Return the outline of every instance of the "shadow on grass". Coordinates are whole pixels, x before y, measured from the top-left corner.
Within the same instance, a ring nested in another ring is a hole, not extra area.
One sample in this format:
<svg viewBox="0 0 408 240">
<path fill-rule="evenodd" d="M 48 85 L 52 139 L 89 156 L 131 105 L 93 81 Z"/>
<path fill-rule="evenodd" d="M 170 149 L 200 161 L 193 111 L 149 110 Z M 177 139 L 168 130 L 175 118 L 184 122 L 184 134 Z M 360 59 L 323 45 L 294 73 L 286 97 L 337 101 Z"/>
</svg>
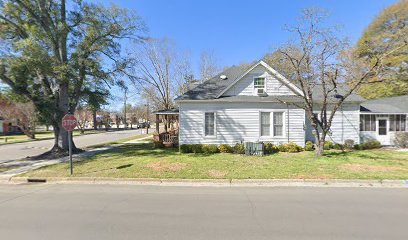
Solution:
<svg viewBox="0 0 408 240">
<path fill-rule="evenodd" d="M 127 164 L 123 165 L 116 167 L 116 169 L 121 169 L 128 168 L 134 165 L 135 164 Z"/>
<path fill-rule="evenodd" d="M 354 150 L 352 151 L 326 151 L 323 156 L 326 157 L 331 158 L 344 157 L 359 158 L 373 160 L 393 160 L 389 158 L 391 157 L 389 156 L 385 157 L 381 155 L 377 154 L 372 154 L 374 153 L 366 150 Z"/>
<path fill-rule="evenodd" d="M 209 157 L 215 154 L 202 154 L 204 153 L 196 154 L 181 154 L 178 152 L 178 148 L 154 148 L 153 144 L 149 143 L 144 143 L 142 144 L 126 144 L 113 149 L 94 156 L 93 158 L 103 155 L 103 156 L 116 158 L 117 157 L 146 157 L 159 158 L 171 156 L 178 156 L 183 157 L 181 156 L 204 157 Z"/>
<path fill-rule="evenodd" d="M 331 158 L 342 157 L 350 155 L 350 152 L 340 151 L 336 152 L 338 151 L 334 152 L 330 151 L 327 151 L 323 153 L 323 156 L 326 157 Z"/>
</svg>

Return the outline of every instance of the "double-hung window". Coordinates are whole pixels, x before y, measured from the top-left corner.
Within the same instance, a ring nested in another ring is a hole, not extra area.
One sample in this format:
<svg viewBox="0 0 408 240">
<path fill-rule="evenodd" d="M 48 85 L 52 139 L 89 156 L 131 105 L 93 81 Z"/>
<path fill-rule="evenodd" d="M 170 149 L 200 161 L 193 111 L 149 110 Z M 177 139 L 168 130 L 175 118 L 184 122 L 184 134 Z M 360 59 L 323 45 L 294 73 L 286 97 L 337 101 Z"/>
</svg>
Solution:
<svg viewBox="0 0 408 240">
<path fill-rule="evenodd" d="M 283 112 L 261 112 L 260 115 L 260 134 L 262 137 L 269 136 L 279 137 L 284 136 L 284 125 Z M 271 121 L 271 116 L 272 118 L 273 121 Z M 271 131 L 272 128 L 272 133 Z"/>
<path fill-rule="evenodd" d="M 283 136 L 283 125 L 284 127 L 283 118 L 283 112 L 274 112 L 273 115 L 273 135 L 276 136 Z"/>
<path fill-rule="evenodd" d="M 270 136 L 270 112 L 261 112 L 261 120 L 260 118 L 261 126 L 261 136 Z"/>
<path fill-rule="evenodd" d="M 205 136 L 215 136 L 215 113 L 213 112 L 206 112 L 205 115 L 204 123 L 205 127 Z"/>
<path fill-rule="evenodd" d="M 261 77 L 258 77 L 254 78 L 254 88 L 257 89 L 264 89 L 265 87 L 265 78 Z"/>
</svg>

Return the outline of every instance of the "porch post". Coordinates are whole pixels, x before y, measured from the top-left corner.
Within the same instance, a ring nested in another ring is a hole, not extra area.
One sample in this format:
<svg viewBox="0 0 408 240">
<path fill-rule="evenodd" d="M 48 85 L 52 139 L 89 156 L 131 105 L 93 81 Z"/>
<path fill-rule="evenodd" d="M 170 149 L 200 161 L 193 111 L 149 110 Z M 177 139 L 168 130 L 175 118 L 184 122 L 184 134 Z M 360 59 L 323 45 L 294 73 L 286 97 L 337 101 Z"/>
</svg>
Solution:
<svg viewBox="0 0 408 240">
<path fill-rule="evenodd" d="M 159 131 L 159 116 L 160 115 L 156 114 L 156 130 L 157 134 L 161 133 Z"/>
</svg>

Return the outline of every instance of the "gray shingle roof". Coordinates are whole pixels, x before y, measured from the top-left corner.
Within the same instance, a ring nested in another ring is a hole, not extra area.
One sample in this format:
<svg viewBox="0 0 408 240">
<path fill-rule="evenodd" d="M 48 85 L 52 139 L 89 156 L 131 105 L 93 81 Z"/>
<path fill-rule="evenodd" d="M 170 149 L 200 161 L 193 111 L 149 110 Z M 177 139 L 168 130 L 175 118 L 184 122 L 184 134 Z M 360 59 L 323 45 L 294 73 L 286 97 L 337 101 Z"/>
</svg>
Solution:
<svg viewBox="0 0 408 240">
<path fill-rule="evenodd" d="M 391 97 L 369 100 L 365 102 L 362 103 L 360 109 L 363 112 L 384 113 L 408 113 L 408 95 L 402 95 L 404 96 Z"/>
<path fill-rule="evenodd" d="M 340 97 L 347 93 L 349 90 L 348 86 L 345 84 L 338 84 L 336 90 L 337 92 L 335 93 L 334 91 L 331 95 L 332 99 L 337 99 L 335 98 Z M 312 89 L 313 95 L 313 100 L 316 102 L 322 101 L 324 98 L 321 89 L 321 85 L 317 85 Z M 365 101 L 365 99 L 359 95 L 355 93 L 353 93 L 347 97 L 345 101 L 346 102 L 361 102 Z"/>
<path fill-rule="evenodd" d="M 261 102 L 270 101 L 276 101 L 277 97 L 270 96 L 266 97 L 256 96 L 249 96 L 221 97 L 217 99 L 217 96 L 225 89 L 233 83 L 236 79 L 240 77 L 249 69 L 254 65 L 242 67 L 238 66 L 233 66 L 229 68 L 218 74 L 212 78 L 198 85 L 194 88 L 188 91 L 175 99 L 176 101 L 183 100 L 204 100 L 225 101 L 230 99 L 234 101 L 243 101 L 247 100 L 256 101 L 263 101 Z M 323 97 L 320 90 L 320 85 L 316 85 L 313 90 L 313 100 L 316 102 L 322 101 Z M 365 99 L 356 94 L 351 94 L 346 100 L 346 102 L 361 102 Z M 337 93 L 340 95 L 344 94 L 348 86 L 344 85 L 342 86 L 338 86 L 338 90 Z M 286 96 L 288 102 L 290 101 L 299 102 L 300 97 L 294 96 Z M 227 79 L 225 80 L 220 79 L 221 74 L 227 76 Z M 283 95 L 278 98 L 282 99 Z"/>
<path fill-rule="evenodd" d="M 248 67 L 233 66 L 229 68 L 218 74 L 212 78 L 200 84 L 194 88 L 188 91 L 182 95 L 176 98 L 176 100 L 202 100 L 215 99 L 217 96 L 219 94 L 234 81 L 247 71 L 250 68 Z M 223 80 L 219 79 L 221 75 L 226 75 L 227 79 Z"/>
</svg>

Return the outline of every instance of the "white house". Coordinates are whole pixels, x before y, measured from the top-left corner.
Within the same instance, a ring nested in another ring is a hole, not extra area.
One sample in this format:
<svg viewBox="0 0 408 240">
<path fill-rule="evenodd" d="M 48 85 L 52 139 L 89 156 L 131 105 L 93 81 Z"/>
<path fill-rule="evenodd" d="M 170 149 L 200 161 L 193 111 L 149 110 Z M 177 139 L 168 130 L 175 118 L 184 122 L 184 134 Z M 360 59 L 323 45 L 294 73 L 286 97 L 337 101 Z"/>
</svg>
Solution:
<svg viewBox="0 0 408 240">
<path fill-rule="evenodd" d="M 238 142 L 253 141 L 259 141 L 279 143 L 293 142 L 299 145 L 304 146 L 306 140 L 313 140 L 312 130 L 303 109 L 295 106 L 290 103 L 302 103 L 301 90 L 263 61 L 261 61 L 248 68 L 244 68 L 235 66 L 228 69 L 211 79 L 206 81 L 176 98 L 176 102 L 179 107 L 179 117 L 180 125 L 179 140 L 180 144 L 204 143 L 209 144 L 234 144 Z M 358 95 L 352 94 L 345 102 L 342 108 L 337 112 L 333 121 L 332 132 L 328 139 L 341 144 L 347 139 L 351 139 L 359 144 L 360 122 L 359 118 L 360 110 L 360 103 L 365 100 Z M 317 110 L 322 98 L 317 93 L 313 95 Z"/>
</svg>

